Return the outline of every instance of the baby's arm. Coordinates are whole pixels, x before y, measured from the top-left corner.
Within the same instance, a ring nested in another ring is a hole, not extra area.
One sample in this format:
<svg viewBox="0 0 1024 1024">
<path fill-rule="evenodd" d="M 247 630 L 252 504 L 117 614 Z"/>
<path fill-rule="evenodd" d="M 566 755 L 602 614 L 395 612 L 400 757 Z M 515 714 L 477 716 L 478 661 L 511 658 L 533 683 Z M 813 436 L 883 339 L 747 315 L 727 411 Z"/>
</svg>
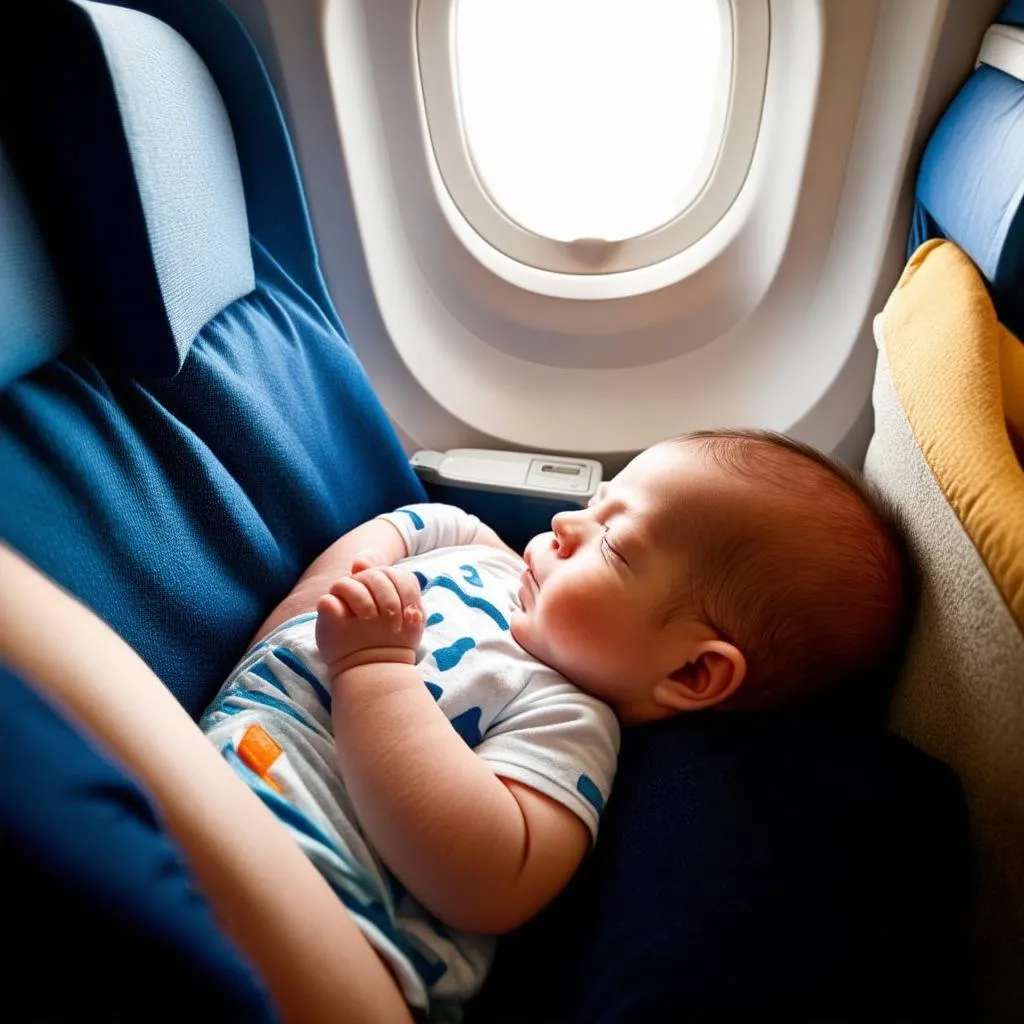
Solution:
<svg viewBox="0 0 1024 1024">
<path fill-rule="evenodd" d="M 523 784 L 499 778 L 462 740 L 433 700 L 413 662 L 423 626 L 417 583 L 409 574 L 397 569 L 374 569 L 338 581 L 318 605 L 317 641 L 332 680 L 334 730 L 342 773 L 364 828 L 387 866 L 431 913 L 460 931 L 504 933 L 529 919 L 565 886 L 591 843 L 588 829 L 572 811 Z"/>
<path fill-rule="evenodd" d="M 481 545 L 493 547 L 511 554 L 517 557 L 521 557 L 521 553 L 517 552 L 503 541 L 501 539 L 493 529 L 486 525 L 481 523 L 478 526 L 472 542 L 475 545 Z"/>
<path fill-rule="evenodd" d="M 313 610 L 318 600 L 338 577 L 373 566 L 393 564 L 407 556 L 406 544 L 397 528 L 384 518 L 374 518 L 349 531 L 323 551 L 304 572 L 291 591 L 274 609 L 256 632 L 254 642 L 291 618 Z"/>
<path fill-rule="evenodd" d="M 345 534 L 322 552 L 304 572 L 291 591 L 273 610 L 254 635 L 255 642 L 289 619 L 313 610 L 317 601 L 337 578 L 369 568 L 393 565 L 409 555 L 422 553 L 432 547 L 459 543 L 491 546 L 515 554 L 492 529 L 480 523 L 476 518 L 451 506 L 424 504 L 408 506 L 404 516 L 401 511 L 369 520 Z M 430 532 L 415 531 L 410 523 L 421 522 L 420 515 L 432 519 Z"/>
</svg>

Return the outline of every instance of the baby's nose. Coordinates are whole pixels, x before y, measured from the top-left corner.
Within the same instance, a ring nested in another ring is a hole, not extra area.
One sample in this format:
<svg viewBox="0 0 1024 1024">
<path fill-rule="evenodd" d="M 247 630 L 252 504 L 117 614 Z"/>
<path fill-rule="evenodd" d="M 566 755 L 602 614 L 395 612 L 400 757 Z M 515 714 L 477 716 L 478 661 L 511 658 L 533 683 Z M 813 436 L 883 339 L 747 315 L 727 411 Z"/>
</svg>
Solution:
<svg viewBox="0 0 1024 1024">
<path fill-rule="evenodd" d="M 578 518 L 574 512 L 565 511 L 557 514 L 553 517 L 551 524 L 556 548 L 559 554 L 564 557 L 572 553 L 578 542 L 580 532 Z"/>
</svg>

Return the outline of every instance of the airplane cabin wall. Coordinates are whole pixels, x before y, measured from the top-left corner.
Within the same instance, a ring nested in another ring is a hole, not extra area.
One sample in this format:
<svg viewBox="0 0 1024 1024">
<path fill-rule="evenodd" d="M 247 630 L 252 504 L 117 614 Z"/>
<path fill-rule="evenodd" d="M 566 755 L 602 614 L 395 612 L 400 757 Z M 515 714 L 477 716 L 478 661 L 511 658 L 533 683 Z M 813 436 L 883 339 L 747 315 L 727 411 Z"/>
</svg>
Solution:
<svg viewBox="0 0 1024 1024">
<path fill-rule="evenodd" d="M 648 294 L 614 296 L 602 306 L 520 289 L 469 251 L 479 243 L 436 183 L 416 94 L 410 0 L 230 0 L 261 49 L 285 109 L 305 184 L 325 276 L 349 335 L 407 448 L 503 447 L 583 454 L 601 459 L 611 474 L 640 447 L 692 427 L 743 423 L 783 430 L 859 464 L 871 432 L 870 389 L 875 357 L 870 325 L 903 267 L 917 159 L 933 125 L 973 66 L 982 36 L 1002 5 L 995 0 L 771 0 L 772 38 L 762 132 L 747 181 L 730 211 L 703 241 L 647 272 Z"/>
</svg>

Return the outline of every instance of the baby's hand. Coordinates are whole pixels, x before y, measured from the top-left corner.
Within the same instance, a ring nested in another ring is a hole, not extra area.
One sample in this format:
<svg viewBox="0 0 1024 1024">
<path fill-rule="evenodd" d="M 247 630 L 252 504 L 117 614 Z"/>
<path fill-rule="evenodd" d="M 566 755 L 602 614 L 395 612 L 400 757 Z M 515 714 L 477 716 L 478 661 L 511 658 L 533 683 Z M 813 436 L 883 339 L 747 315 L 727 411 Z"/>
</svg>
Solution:
<svg viewBox="0 0 1024 1024">
<path fill-rule="evenodd" d="M 387 567 L 365 569 L 337 580 L 318 603 L 316 633 L 318 647 L 332 677 L 348 668 L 372 662 L 415 662 L 415 652 L 423 633 L 424 623 L 419 586 L 414 576 L 405 570 Z"/>
<path fill-rule="evenodd" d="M 370 568 L 383 567 L 393 564 L 385 554 L 375 549 L 366 548 L 359 551 L 353 558 L 348 574 L 353 575 Z"/>
</svg>

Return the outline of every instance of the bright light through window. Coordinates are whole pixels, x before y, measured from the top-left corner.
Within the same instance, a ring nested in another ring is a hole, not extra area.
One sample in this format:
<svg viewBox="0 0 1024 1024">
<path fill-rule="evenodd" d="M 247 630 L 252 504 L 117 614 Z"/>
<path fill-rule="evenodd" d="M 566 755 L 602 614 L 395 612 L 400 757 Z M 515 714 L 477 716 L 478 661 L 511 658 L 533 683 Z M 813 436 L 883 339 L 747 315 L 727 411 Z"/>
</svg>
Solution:
<svg viewBox="0 0 1024 1024">
<path fill-rule="evenodd" d="M 536 234 L 563 241 L 590 238 L 621 240 L 647 233 L 674 218 L 694 200 L 708 178 L 721 138 L 725 79 L 722 62 L 729 59 L 721 0 L 459 0 L 456 24 L 458 91 L 467 142 L 477 174 L 495 204 L 511 219 Z"/>
</svg>

